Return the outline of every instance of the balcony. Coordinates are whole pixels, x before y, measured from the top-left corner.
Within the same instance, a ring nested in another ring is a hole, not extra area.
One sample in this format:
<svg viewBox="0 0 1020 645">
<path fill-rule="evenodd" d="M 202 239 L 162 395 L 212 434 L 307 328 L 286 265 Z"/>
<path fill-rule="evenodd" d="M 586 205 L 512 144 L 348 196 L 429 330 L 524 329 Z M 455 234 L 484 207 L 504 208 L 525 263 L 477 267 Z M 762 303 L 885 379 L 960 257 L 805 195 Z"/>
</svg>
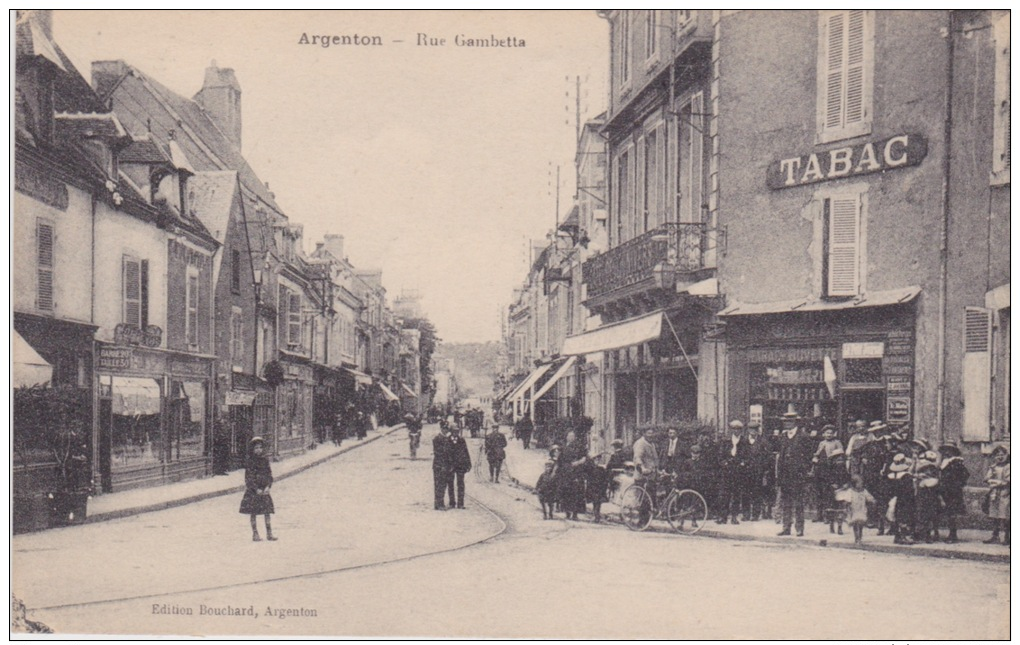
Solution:
<svg viewBox="0 0 1020 645">
<path fill-rule="evenodd" d="M 596 308 L 612 300 L 637 293 L 656 290 L 668 290 L 672 288 L 677 274 L 695 274 L 705 269 L 705 254 L 707 247 L 707 233 L 705 223 L 669 223 L 617 246 L 583 263 L 583 278 L 587 286 L 587 306 Z"/>
</svg>

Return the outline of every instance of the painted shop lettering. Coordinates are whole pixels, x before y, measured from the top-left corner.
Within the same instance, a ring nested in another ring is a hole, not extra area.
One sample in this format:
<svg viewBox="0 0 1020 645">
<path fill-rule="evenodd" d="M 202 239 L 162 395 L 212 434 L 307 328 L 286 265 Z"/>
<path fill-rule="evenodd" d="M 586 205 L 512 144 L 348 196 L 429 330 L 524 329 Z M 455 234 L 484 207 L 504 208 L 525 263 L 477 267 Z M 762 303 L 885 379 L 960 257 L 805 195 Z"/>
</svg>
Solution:
<svg viewBox="0 0 1020 645">
<path fill-rule="evenodd" d="M 768 167 L 766 180 L 769 188 L 776 189 L 815 183 L 898 168 L 917 165 L 926 157 L 927 143 L 923 136 L 915 134 L 904 134 L 877 141 L 873 141 L 817 153 L 786 158 L 772 162 Z"/>
</svg>

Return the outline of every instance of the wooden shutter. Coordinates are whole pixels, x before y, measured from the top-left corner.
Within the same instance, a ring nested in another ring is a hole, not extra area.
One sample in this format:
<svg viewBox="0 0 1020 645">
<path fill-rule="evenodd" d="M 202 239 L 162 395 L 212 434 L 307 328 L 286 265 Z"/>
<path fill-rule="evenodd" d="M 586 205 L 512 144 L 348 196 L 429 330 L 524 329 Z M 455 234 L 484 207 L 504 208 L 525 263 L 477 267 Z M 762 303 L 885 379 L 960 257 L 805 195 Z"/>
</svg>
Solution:
<svg viewBox="0 0 1020 645">
<path fill-rule="evenodd" d="M 302 329 L 301 320 L 301 294 L 292 292 L 289 296 L 288 338 L 288 345 L 301 346 L 301 333 Z"/>
<path fill-rule="evenodd" d="M 824 42 L 826 48 L 825 61 L 824 125 L 825 129 L 842 127 L 844 115 L 843 97 L 845 60 L 844 53 L 844 44 L 846 29 L 846 12 L 839 11 L 831 14 L 826 21 L 826 30 Z"/>
<path fill-rule="evenodd" d="M 279 285 L 278 290 L 277 311 L 278 319 L 277 323 L 278 343 L 281 347 L 286 347 L 287 343 L 287 332 L 288 328 L 287 324 L 289 311 L 289 299 L 288 290 L 284 285 Z"/>
<path fill-rule="evenodd" d="M 149 260 L 140 260 L 140 327 L 144 328 L 148 326 L 149 322 Z"/>
<path fill-rule="evenodd" d="M 122 263 L 123 305 L 123 322 L 141 328 L 141 305 L 142 301 L 141 284 L 141 264 L 137 259 L 127 256 L 123 256 Z"/>
<path fill-rule="evenodd" d="M 865 118 L 865 50 L 866 40 L 865 11 L 861 10 L 848 11 L 846 62 L 846 84 L 844 125 L 862 122 Z"/>
<path fill-rule="evenodd" d="M 198 346 L 198 318 L 199 296 L 199 281 L 197 275 L 187 275 L 186 332 L 187 343 L 191 346 Z"/>
<path fill-rule="evenodd" d="M 963 392 L 964 409 L 963 418 L 963 441 L 990 441 L 992 338 L 992 310 L 979 307 L 966 307 L 964 323 Z"/>
<path fill-rule="evenodd" d="M 54 253 L 54 226 L 50 223 L 41 220 L 37 222 L 37 296 L 36 304 L 38 310 L 52 311 L 54 307 L 53 291 Z"/>
<path fill-rule="evenodd" d="M 859 294 L 860 236 L 860 197 L 855 196 L 839 196 L 828 199 L 829 234 L 828 245 L 828 269 L 827 280 L 829 296 L 854 296 Z"/>
</svg>

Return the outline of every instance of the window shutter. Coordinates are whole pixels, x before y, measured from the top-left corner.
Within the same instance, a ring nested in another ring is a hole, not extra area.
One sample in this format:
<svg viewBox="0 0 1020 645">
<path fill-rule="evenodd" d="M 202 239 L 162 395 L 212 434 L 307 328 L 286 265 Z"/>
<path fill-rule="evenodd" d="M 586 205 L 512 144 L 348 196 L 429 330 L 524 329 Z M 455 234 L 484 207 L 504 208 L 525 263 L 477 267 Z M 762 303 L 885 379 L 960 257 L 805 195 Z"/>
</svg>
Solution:
<svg viewBox="0 0 1020 645">
<path fill-rule="evenodd" d="M 187 279 L 187 294 L 186 331 L 187 343 L 192 346 L 198 345 L 198 304 L 199 296 L 198 277 L 190 274 Z"/>
<path fill-rule="evenodd" d="M 690 198 L 691 202 L 691 222 L 701 222 L 703 216 L 702 205 L 704 198 L 703 192 L 704 180 L 704 136 L 705 130 L 703 93 L 699 92 L 692 97 L 691 108 L 692 127 L 691 132 L 691 154 L 690 165 L 692 174 Z"/>
<path fill-rule="evenodd" d="M 141 289 L 140 280 L 141 268 L 138 260 L 124 255 L 122 263 L 123 299 L 123 322 L 130 325 L 141 327 Z"/>
<path fill-rule="evenodd" d="M 140 317 L 139 326 L 143 328 L 147 327 L 149 323 L 149 260 L 140 260 L 139 280 L 140 284 L 139 288 L 140 298 Z"/>
<path fill-rule="evenodd" d="M 52 311 L 54 307 L 53 300 L 54 237 L 54 229 L 52 224 L 38 220 L 37 227 L 37 306 L 38 310 Z"/>
<path fill-rule="evenodd" d="M 834 197 L 829 199 L 829 244 L 828 267 L 828 296 L 854 296 L 859 294 L 860 228 L 860 200 L 858 195 L 851 197 Z"/>
<path fill-rule="evenodd" d="M 845 125 L 862 122 L 865 118 L 864 109 L 864 84 L 865 44 L 866 40 L 865 27 L 865 12 L 861 10 L 848 11 L 846 67 Z"/>
<path fill-rule="evenodd" d="M 291 293 L 289 297 L 288 343 L 290 345 L 301 346 L 301 295 L 298 293 Z"/>
<path fill-rule="evenodd" d="M 963 420 L 963 441 L 989 441 L 991 437 L 990 426 L 991 398 L 992 310 L 980 307 L 966 307 L 964 323 L 963 392 L 964 407 Z"/>
<path fill-rule="evenodd" d="M 286 346 L 287 334 L 288 326 L 287 328 L 289 300 L 288 289 L 282 285 L 278 285 L 278 292 L 277 311 L 278 319 L 277 324 L 278 344 L 281 346 Z"/>
<path fill-rule="evenodd" d="M 846 16 L 844 12 L 840 11 L 830 15 L 826 22 L 825 44 L 826 48 L 825 65 L 825 99 L 824 122 L 825 128 L 840 128 L 843 124 L 843 92 L 844 58 L 845 20 Z"/>
</svg>

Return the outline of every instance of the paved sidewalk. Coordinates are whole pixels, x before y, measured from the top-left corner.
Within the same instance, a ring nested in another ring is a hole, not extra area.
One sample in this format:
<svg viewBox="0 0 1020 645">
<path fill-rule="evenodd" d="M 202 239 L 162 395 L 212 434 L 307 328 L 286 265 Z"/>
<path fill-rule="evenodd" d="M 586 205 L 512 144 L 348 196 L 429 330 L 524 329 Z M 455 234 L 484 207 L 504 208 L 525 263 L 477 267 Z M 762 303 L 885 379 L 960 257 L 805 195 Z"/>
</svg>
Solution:
<svg viewBox="0 0 1020 645">
<path fill-rule="evenodd" d="M 244 470 L 240 469 L 224 475 L 208 477 L 163 485 L 104 494 L 90 498 L 86 523 L 97 522 L 179 506 L 218 496 L 238 493 L 244 491 Z M 403 423 L 390 427 L 380 427 L 363 440 L 347 438 L 339 448 L 330 443 L 320 445 L 301 454 L 288 457 L 272 464 L 274 479 L 278 481 L 297 474 L 360 446 L 368 444 L 405 427 Z"/>
<path fill-rule="evenodd" d="M 1010 548 L 999 544 L 989 545 L 982 542 L 990 536 L 988 531 L 960 530 L 958 534 L 961 541 L 955 544 L 936 543 L 930 544 L 894 545 L 892 536 L 878 536 L 875 529 L 866 529 L 861 547 L 854 544 L 852 531 L 849 526 L 844 526 L 844 536 L 829 532 L 829 524 L 807 522 L 804 537 L 781 537 L 776 535 L 781 527 L 771 519 L 755 522 L 743 522 L 739 525 L 721 524 L 711 521 L 698 533 L 697 537 L 711 537 L 738 540 L 748 540 L 786 545 L 811 546 L 857 549 L 870 551 L 1010 563 Z M 507 465 L 512 481 L 532 491 L 548 459 L 548 450 L 535 448 L 524 450 L 520 440 L 510 440 L 507 449 Z M 618 521 L 618 506 L 605 503 L 602 508 L 603 515 L 611 522 Z M 647 530 L 672 531 L 667 524 L 654 521 Z M 947 535 L 943 528 L 942 535 Z"/>
</svg>

